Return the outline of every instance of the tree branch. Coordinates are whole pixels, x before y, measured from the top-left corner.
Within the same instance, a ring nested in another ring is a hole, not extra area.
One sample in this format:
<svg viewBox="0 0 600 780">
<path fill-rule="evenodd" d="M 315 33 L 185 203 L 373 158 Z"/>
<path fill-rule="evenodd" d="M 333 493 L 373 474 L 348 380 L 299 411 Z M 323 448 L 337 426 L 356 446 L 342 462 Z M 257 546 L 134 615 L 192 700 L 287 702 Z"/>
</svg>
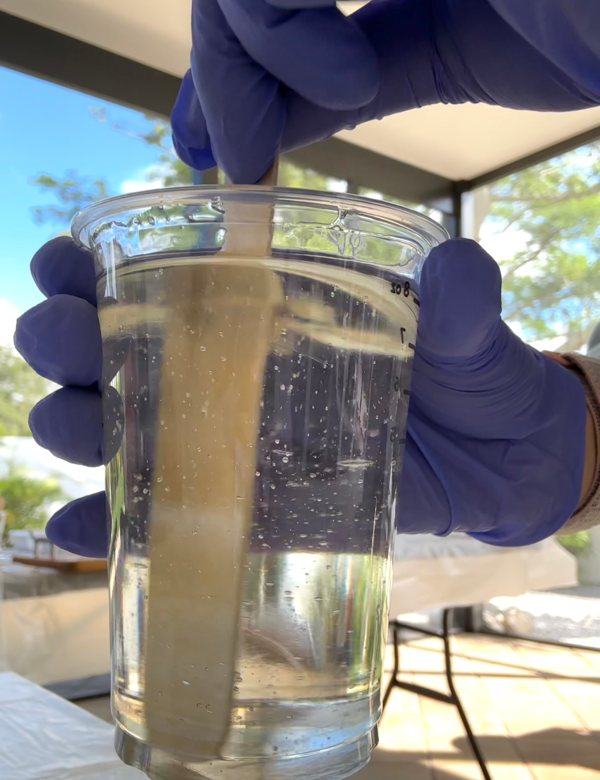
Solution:
<svg viewBox="0 0 600 780">
<path fill-rule="evenodd" d="M 529 254 L 526 258 L 510 268 L 503 277 L 503 283 L 505 283 L 514 277 L 517 271 L 538 258 L 541 253 L 547 248 L 560 233 L 561 229 L 556 229 L 549 234 L 545 239 L 539 242 L 538 247 Z"/>
<path fill-rule="evenodd" d="M 492 197 L 494 202 L 499 203 L 525 203 L 529 205 L 552 205 L 571 200 L 579 200 L 600 193 L 600 184 L 577 192 L 570 191 L 554 197 L 537 197 L 522 195 L 499 195 L 492 191 Z"/>
</svg>

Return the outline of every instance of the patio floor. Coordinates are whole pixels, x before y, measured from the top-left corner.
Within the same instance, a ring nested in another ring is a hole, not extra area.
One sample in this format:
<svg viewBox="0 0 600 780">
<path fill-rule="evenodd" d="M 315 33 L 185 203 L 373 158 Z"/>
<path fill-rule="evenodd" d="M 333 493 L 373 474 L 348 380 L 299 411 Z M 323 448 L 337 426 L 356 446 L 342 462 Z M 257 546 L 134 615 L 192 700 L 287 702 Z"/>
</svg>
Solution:
<svg viewBox="0 0 600 780">
<path fill-rule="evenodd" d="M 600 780 L 600 653 L 577 651 L 478 635 L 464 635 L 453 638 L 453 655 L 457 686 L 490 768 L 493 780 Z M 396 689 L 391 696 L 380 726 L 380 744 L 369 767 L 355 776 L 356 780 L 481 780 L 480 772 L 471 755 L 458 715 L 452 706 Z M 434 639 L 422 639 L 402 646 L 401 659 L 404 680 L 444 690 L 443 657 L 439 642 Z M 108 707 L 105 699 L 79 702 L 99 716 L 108 717 Z"/>
</svg>

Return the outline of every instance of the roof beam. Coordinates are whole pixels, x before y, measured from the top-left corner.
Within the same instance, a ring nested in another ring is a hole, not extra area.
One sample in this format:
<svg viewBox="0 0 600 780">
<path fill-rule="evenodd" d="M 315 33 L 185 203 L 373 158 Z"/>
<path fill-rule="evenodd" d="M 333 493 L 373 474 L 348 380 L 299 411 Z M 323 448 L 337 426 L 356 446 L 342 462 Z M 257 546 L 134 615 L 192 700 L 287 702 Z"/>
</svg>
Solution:
<svg viewBox="0 0 600 780">
<path fill-rule="evenodd" d="M 570 137 L 564 140 L 543 148 L 507 164 L 491 170 L 472 179 L 458 182 L 459 189 L 464 193 L 498 180 L 504 177 L 571 151 L 577 148 L 600 140 L 600 125 L 579 134 Z"/>
<path fill-rule="evenodd" d="M 150 113 L 168 117 L 178 92 L 180 80 L 174 76 L 5 12 L 0 12 L 0 62 L 11 68 L 96 96 Z M 389 196 L 418 203 L 429 203 L 439 200 L 442 208 L 450 203 L 452 184 L 449 180 L 407 164 L 402 163 L 337 139 L 332 139 L 290 153 L 289 157 L 295 162 L 327 175 L 382 192 Z"/>
<path fill-rule="evenodd" d="M 4 12 L 0 12 L 0 63 L 16 70 L 121 104 L 154 114 L 169 116 L 179 88 L 180 80 L 176 77 L 71 37 Z"/>
</svg>

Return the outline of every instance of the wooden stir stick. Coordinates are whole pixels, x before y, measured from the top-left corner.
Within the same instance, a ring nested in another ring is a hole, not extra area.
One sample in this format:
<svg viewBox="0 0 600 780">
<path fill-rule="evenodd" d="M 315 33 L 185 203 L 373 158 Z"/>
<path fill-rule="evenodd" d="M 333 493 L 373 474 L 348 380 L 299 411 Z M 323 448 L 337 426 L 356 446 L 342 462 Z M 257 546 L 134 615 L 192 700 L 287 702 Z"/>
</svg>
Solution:
<svg viewBox="0 0 600 780">
<path fill-rule="evenodd" d="M 167 271 L 170 277 L 165 321 L 150 534 L 144 707 L 148 744 L 191 760 L 220 755 L 229 732 L 235 684 L 242 588 L 252 523 L 257 446 L 266 359 L 273 345 L 276 315 L 283 302 L 283 290 L 277 273 L 260 267 L 260 259 L 271 255 L 272 203 L 250 204 L 232 199 L 225 202 L 225 247 L 210 264 L 195 263 Z M 277 173 L 274 169 L 262 183 L 273 183 Z"/>
</svg>

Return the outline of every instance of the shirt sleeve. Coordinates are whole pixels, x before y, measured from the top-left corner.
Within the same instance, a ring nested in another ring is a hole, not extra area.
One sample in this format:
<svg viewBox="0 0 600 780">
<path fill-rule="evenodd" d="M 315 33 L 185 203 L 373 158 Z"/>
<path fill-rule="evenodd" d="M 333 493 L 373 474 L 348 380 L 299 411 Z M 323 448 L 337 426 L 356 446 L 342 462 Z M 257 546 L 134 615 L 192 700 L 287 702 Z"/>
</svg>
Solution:
<svg viewBox="0 0 600 780">
<path fill-rule="evenodd" d="M 600 359 L 584 356 L 574 353 L 570 353 L 563 355 L 548 355 L 576 374 L 582 383 L 585 391 L 588 411 L 591 417 L 597 444 L 600 440 Z M 589 492 L 576 512 L 557 533 L 573 533 L 591 528 L 600 524 L 600 456 L 596 464 L 596 472 Z"/>
</svg>

